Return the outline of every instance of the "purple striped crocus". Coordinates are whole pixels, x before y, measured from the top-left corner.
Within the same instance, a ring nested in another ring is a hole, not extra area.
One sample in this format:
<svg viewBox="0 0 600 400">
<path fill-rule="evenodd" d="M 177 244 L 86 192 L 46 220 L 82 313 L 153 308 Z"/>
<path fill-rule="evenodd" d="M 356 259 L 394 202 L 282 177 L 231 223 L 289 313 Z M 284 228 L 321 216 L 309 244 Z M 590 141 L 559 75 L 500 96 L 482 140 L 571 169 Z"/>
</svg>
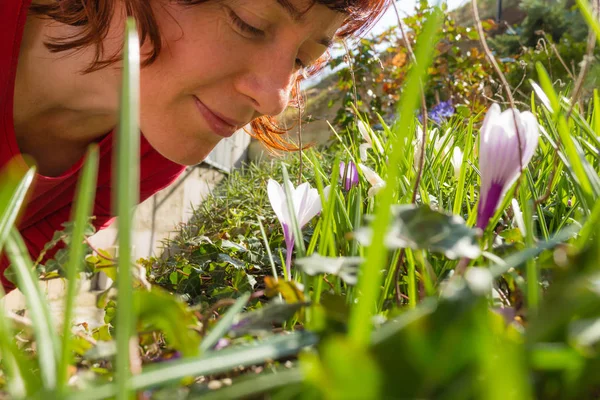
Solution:
<svg viewBox="0 0 600 400">
<path fill-rule="evenodd" d="M 359 183 L 359 177 L 357 168 L 354 162 L 350 161 L 346 166 L 346 163 L 342 161 L 340 164 L 340 178 L 342 182 L 344 189 L 348 191 Z"/>
<path fill-rule="evenodd" d="M 292 218 L 288 208 L 288 204 L 286 194 L 283 186 L 273 179 L 269 179 L 267 190 L 270 203 L 282 227 L 287 251 L 286 258 L 286 265 L 287 277 L 290 278 L 291 268 L 291 260 L 295 242 L 292 224 Z M 292 200 L 295 217 L 300 229 L 301 229 L 315 216 L 321 211 L 322 207 L 321 200 L 318 191 L 305 182 L 295 188 L 289 180 L 286 183 L 292 196 Z M 325 195 L 327 197 L 329 190 L 329 186 L 324 189 Z"/>
<path fill-rule="evenodd" d="M 524 169 L 531 159 L 538 145 L 539 129 L 535 116 L 530 112 L 520 112 L 515 109 L 507 109 L 502 113 L 499 104 L 493 104 L 488 111 L 483 123 L 480 133 L 479 163 L 481 178 L 480 197 L 478 207 L 477 227 L 485 229 L 505 194 L 517 179 L 520 174 L 521 165 Z M 516 127 L 517 125 L 521 144 L 520 150 Z M 521 162 L 518 161 L 521 153 Z"/>
</svg>

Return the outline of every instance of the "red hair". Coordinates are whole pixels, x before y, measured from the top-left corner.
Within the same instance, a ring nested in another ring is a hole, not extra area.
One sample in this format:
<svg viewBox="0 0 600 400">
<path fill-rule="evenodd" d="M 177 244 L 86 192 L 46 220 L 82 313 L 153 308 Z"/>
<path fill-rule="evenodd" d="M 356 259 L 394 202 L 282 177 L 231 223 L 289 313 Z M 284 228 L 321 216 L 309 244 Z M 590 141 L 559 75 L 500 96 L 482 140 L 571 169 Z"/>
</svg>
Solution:
<svg viewBox="0 0 600 400">
<path fill-rule="evenodd" d="M 82 28 L 77 34 L 68 37 L 54 38 L 45 44 L 51 52 L 58 52 L 80 49 L 89 46 L 95 46 L 95 58 L 84 72 L 87 73 L 101 69 L 120 60 L 120 54 L 105 58 L 103 46 L 114 11 L 115 0 L 54 0 L 49 3 L 31 5 L 30 10 L 33 14 L 42 15 L 61 23 Z M 333 10 L 347 14 L 345 22 L 336 33 L 336 37 L 344 39 L 349 36 L 359 35 L 369 29 L 379 18 L 391 0 L 314 0 L 313 4 L 321 4 Z M 142 45 L 148 41 L 151 45 L 151 51 L 145 55 L 142 66 L 150 65 L 155 61 L 162 49 L 160 32 L 149 0 L 124 0 L 127 15 L 132 16 L 136 19 Z M 252 130 L 251 134 L 272 149 L 289 151 L 299 149 L 296 145 L 286 141 L 281 135 L 288 130 L 279 126 L 273 116 L 263 116 L 251 122 Z M 299 74 L 292 91 L 292 106 L 301 107 L 302 100 L 298 91 L 298 83 L 304 78 Z M 308 75 L 318 72 L 330 57 L 326 54 L 307 70 Z M 189 5 L 202 3 L 211 0 L 172 0 L 177 3 Z"/>
</svg>

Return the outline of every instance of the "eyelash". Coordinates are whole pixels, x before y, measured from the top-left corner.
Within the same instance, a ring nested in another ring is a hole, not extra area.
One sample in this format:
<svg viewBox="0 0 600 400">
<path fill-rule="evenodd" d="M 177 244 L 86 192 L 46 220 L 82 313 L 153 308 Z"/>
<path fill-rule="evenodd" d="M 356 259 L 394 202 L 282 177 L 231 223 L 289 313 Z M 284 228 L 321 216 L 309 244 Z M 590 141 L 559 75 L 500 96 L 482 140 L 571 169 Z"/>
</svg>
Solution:
<svg viewBox="0 0 600 400">
<path fill-rule="evenodd" d="M 265 37 L 265 32 L 248 24 L 244 21 L 236 14 L 232 10 L 228 10 L 228 13 L 233 23 L 242 31 L 256 37 Z"/>
<path fill-rule="evenodd" d="M 227 10 L 230 18 L 235 26 L 243 32 L 251 35 L 257 38 L 261 38 L 265 36 L 265 32 L 259 29 L 252 26 L 244 21 L 232 10 Z M 306 65 L 297 57 L 295 61 L 296 66 L 300 69 L 306 68 Z"/>
</svg>

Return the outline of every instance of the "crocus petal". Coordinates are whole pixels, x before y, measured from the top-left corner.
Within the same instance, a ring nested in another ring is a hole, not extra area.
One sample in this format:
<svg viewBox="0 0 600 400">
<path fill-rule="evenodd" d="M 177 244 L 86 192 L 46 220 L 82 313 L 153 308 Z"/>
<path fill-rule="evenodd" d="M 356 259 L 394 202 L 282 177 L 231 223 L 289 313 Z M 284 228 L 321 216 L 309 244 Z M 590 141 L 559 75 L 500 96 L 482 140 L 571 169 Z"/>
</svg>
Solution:
<svg viewBox="0 0 600 400">
<path fill-rule="evenodd" d="M 342 180 L 344 189 L 347 191 L 351 189 L 352 187 L 357 185 L 359 181 L 358 177 L 358 173 L 354 162 L 350 161 L 347 166 L 345 162 L 340 162 L 340 179 Z"/>
<path fill-rule="evenodd" d="M 306 182 L 300 185 L 292 192 L 293 196 L 294 212 L 298 220 L 298 224 L 299 223 L 301 227 L 302 225 L 299 220 L 299 217 L 304 209 L 306 208 L 309 201 L 310 189 L 310 185 Z"/>
<path fill-rule="evenodd" d="M 323 189 L 323 193 L 326 200 L 328 200 L 330 195 L 331 190 L 331 186 L 329 185 Z"/>
<path fill-rule="evenodd" d="M 363 121 L 359 120 L 357 124 L 357 126 L 359 130 L 359 132 L 363 138 L 367 143 L 372 144 L 370 136 L 368 132 L 366 124 Z"/>
<path fill-rule="evenodd" d="M 267 188 L 268 196 L 269 200 L 274 211 L 279 221 L 283 223 L 290 223 L 286 219 L 286 213 L 284 213 L 285 201 L 285 194 L 282 186 L 276 181 L 272 179 L 269 179 Z"/>
<path fill-rule="evenodd" d="M 311 188 L 306 194 L 305 202 L 304 203 L 298 214 L 298 222 L 301 228 L 305 226 L 309 221 L 321 211 L 322 207 L 321 201 L 317 189 Z"/>
<path fill-rule="evenodd" d="M 378 193 L 384 188 L 385 188 L 385 182 L 381 182 L 372 186 L 368 191 L 367 194 L 368 197 L 373 197 Z"/>
<path fill-rule="evenodd" d="M 383 154 L 383 148 L 381 143 L 375 134 L 370 131 L 370 130 L 364 122 L 359 120 L 357 124 L 360 133 L 364 140 L 369 144 L 374 147 L 374 148 L 379 154 Z"/>
<path fill-rule="evenodd" d="M 367 150 L 370 148 L 372 148 L 371 144 L 367 143 L 364 143 L 359 145 L 359 152 L 361 161 L 363 161 L 363 162 L 367 160 Z"/>
<path fill-rule="evenodd" d="M 367 180 L 372 186 L 368 191 L 368 197 L 372 197 L 385 187 L 386 183 L 375 171 L 361 163 L 359 163 L 358 166 Z"/>
<path fill-rule="evenodd" d="M 282 225 L 287 252 L 286 259 L 286 270 L 289 277 L 291 266 L 291 262 L 292 254 L 295 243 L 295 238 L 291 228 L 292 226 L 292 218 L 288 208 L 288 202 L 284 188 L 276 181 L 269 179 L 267 188 L 269 200 L 276 215 Z M 316 215 L 321 211 L 322 207 L 320 197 L 318 191 L 310 186 L 308 183 L 304 183 L 295 188 L 291 182 L 288 180 L 283 183 L 287 185 L 292 198 L 293 211 L 300 229 L 305 225 Z M 327 198 L 329 194 L 330 188 L 329 186 L 324 189 L 324 193 Z"/>
<path fill-rule="evenodd" d="M 461 168 L 462 166 L 463 154 L 459 147 L 457 146 L 453 148 L 453 153 L 451 158 L 451 162 L 453 166 L 454 170 L 455 176 L 457 180 L 460 175 Z"/>
<path fill-rule="evenodd" d="M 479 158 L 481 179 L 480 196 L 478 212 L 477 226 L 484 229 L 495 212 L 503 197 L 519 176 L 521 167 L 525 168 L 533 156 L 537 147 L 539 138 L 539 127 L 534 115 L 529 112 L 520 113 L 517 109 L 508 109 L 501 113 L 498 104 L 492 104 L 486 116 L 480 134 Z"/>
</svg>

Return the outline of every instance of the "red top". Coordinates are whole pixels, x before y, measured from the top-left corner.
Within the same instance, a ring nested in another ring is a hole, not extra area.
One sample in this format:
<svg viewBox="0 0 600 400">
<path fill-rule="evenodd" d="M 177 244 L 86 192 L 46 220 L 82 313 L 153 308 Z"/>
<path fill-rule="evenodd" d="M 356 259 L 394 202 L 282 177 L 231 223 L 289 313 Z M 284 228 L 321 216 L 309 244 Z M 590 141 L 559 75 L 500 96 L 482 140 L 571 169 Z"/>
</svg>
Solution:
<svg viewBox="0 0 600 400">
<path fill-rule="evenodd" d="M 27 206 L 18 224 L 19 229 L 33 258 L 37 258 L 42 248 L 52 237 L 55 231 L 62 229 L 61 224 L 69 220 L 78 176 L 83 162 L 83 158 L 61 176 L 55 177 L 36 175 L 28 200 Z M 15 80 L 19 51 L 28 9 L 31 0 L 0 0 L 0 170 L 10 159 L 15 158 L 24 163 L 16 141 L 13 120 L 13 101 Z M 185 167 L 169 161 L 152 148 L 142 135 L 140 150 L 140 202 L 172 183 L 183 171 Z M 99 230 L 107 227 L 114 218 L 111 212 L 111 156 L 113 145 L 113 133 L 109 132 L 99 144 L 100 161 L 94 210 L 95 219 L 94 225 Z M 1 255 L 0 264 L 0 280 L 7 292 L 15 287 L 3 277 L 3 273 L 8 265 L 6 258 Z"/>
</svg>

